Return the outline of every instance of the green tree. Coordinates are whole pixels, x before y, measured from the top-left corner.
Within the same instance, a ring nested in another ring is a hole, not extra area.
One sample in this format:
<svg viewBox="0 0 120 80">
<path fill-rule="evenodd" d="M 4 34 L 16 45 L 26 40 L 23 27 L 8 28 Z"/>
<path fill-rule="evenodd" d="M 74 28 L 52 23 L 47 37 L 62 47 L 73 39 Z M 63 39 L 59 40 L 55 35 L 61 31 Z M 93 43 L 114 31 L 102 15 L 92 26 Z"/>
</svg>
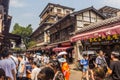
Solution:
<svg viewBox="0 0 120 80">
<path fill-rule="evenodd" d="M 29 25 L 25 27 L 26 26 L 22 26 L 17 23 L 16 23 L 13 28 L 12 33 L 15 34 L 20 35 L 26 47 L 26 50 L 29 46 L 30 38 L 31 33 L 32 35 L 33 30 L 31 26 L 33 25 L 29 24 Z"/>
<path fill-rule="evenodd" d="M 30 41 L 28 44 L 28 48 L 31 48 L 36 45 L 36 42 L 34 41 Z"/>
</svg>

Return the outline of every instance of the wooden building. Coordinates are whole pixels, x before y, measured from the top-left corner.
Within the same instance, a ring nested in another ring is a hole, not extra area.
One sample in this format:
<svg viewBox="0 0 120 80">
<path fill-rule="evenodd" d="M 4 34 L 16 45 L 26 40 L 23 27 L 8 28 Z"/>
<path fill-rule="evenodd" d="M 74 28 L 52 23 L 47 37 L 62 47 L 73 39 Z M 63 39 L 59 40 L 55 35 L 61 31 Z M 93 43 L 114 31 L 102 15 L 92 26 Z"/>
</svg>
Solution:
<svg viewBox="0 0 120 80">
<path fill-rule="evenodd" d="M 67 15 L 73 12 L 74 10 L 75 9 L 68 7 L 57 4 L 49 3 L 48 4 L 44 9 L 39 16 L 40 18 L 40 22 L 39 27 L 35 30 L 31 36 L 32 39 L 36 41 L 37 41 L 37 45 L 35 46 L 44 46 L 48 44 L 49 42 L 50 44 L 50 36 L 49 35 L 50 31 L 49 33 L 48 28 L 50 28 L 53 24 L 57 22 Z"/>
<path fill-rule="evenodd" d="M 68 6 L 63 6 L 58 4 L 48 3 L 48 4 L 44 9 L 39 16 L 41 20 L 40 19 L 40 23 L 54 23 L 61 19 L 62 18 L 66 15 L 72 13 L 74 9 L 75 8 L 66 7 Z"/>
<path fill-rule="evenodd" d="M 0 51 L 1 49 L 7 47 L 5 48 L 10 48 L 11 46 L 11 42 L 10 41 L 11 39 L 15 41 L 15 42 L 19 44 L 20 42 L 21 44 L 21 37 L 20 36 L 9 33 L 11 22 L 12 18 L 13 17 L 8 15 L 9 7 L 9 0 L 0 0 Z"/>
<path fill-rule="evenodd" d="M 97 51 L 102 50 L 107 54 L 105 55 L 110 56 L 111 51 L 119 51 L 120 53 L 120 16 L 116 16 L 116 17 L 111 18 L 98 22 L 88 25 L 90 26 L 85 27 L 78 31 L 76 35 L 72 37 L 71 38 L 71 43 L 72 41 L 75 45 L 74 44 L 76 56 L 77 60 L 82 50 L 93 51 Z"/>
<path fill-rule="evenodd" d="M 4 23 L 3 25 L 4 17 L 4 8 L 1 4 L 0 6 L 0 38 L 4 37 L 3 36 L 2 34 Z"/>
<path fill-rule="evenodd" d="M 116 8 L 108 6 L 105 6 L 99 9 L 100 14 L 101 13 L 107 18 L 115 17 L 119 15 L 120 15 L 120 9 L 118 8 Z"/>
<path fill-rule="evenodd" d="M 102 14 L 97 11 L 94 7 L 91 7 L 84 9 L 70 14 L 66 16 L 59 21 L 57 22 L 48 29 L 48 30 L 50 33 L 50 45 L 54 45 L 56 44 L 59 46 L 53 50 L 57 51 L 59 50 L 66 49 L 62 47 L 64 47 L 68 48 L 72 46 L 70 41 L 69 40 L 71 37 L 72 36 L 78 31 L 87 26 L 91 24 L 92 23 L 98 22 L 104 20 L 105 18 Z M 70 45 L 69 46 L 67 45 L 66 44 L 66 43 Z"/>
</svg>

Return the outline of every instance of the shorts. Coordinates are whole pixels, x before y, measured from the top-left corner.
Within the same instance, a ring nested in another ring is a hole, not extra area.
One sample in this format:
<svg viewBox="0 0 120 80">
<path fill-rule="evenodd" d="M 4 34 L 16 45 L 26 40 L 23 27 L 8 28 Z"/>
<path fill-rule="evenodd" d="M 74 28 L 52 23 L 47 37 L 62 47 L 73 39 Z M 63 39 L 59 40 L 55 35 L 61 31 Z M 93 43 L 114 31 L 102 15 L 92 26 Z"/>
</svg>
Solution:
<svg viewBox="0 0 120 80">
<path fill-rule="evenodd" d="M 84 72 L 88 71 L 88 66 L 83 66 L 82 72 L 83 71 Z"/>
</svg>

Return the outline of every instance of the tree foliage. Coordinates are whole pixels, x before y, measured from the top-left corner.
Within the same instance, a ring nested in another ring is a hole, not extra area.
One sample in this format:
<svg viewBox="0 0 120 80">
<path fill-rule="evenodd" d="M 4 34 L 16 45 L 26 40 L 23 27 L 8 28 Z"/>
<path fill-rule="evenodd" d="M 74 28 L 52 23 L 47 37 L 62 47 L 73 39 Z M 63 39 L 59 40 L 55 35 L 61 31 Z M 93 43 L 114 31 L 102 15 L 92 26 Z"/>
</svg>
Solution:
<svg viewBox="0 0 120 80">
<path fill-rule="evenodd" d="M 35 41 L 31 41 L 28 43 L 28 47 L 31 48 L 36 45 L 36 42 Z"/>
<path fill-rule="evenodd" d="M 30 24 L 26 26 L 22 26 L 17 23 L 16 23 L 13 28 L 13 29 L 12 33 L 15 34 L 20 35 L 27 49 L 29 47 L 28 44 L 30 41 L 30 35 L 32 34 L 33 30 L 31 26 L 33 25 Z"/>
</svg>

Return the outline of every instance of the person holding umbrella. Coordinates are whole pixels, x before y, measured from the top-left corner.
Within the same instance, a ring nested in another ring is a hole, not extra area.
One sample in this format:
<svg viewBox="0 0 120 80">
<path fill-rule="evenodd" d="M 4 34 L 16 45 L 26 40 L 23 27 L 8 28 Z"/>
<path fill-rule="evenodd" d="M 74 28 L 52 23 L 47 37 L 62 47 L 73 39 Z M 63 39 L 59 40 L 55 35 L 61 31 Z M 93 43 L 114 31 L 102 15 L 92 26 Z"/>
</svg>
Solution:
<svg viewBox="0 0 120 80">
<path fill-rule="evenodd" d="M 61 66 L 62 72 L 65 78 L 65 80 L 69 80 L 70 74 L 70 69 L 68 63 L 67 63 L 65 58 L 61 58 L 57 60 L 61 63 Z"/>
</svg>

